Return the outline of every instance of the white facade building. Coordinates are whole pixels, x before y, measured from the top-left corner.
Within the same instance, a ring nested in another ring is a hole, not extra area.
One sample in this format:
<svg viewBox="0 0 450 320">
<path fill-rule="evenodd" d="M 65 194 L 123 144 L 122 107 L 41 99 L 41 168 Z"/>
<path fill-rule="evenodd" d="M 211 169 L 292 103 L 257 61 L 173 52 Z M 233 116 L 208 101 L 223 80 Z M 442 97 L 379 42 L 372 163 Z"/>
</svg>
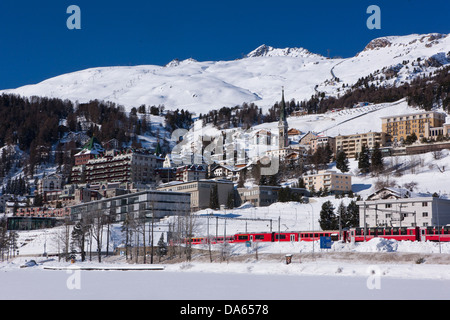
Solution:
<svg viewBox="0 0 450 320">
<path fill-rule="evenodd" d="M 404 189 L 383 188 L 370 196 L 366 201 L 358 201 L 360 223 L 360 227 L 372 227 L 381 226 L 404 227 L 413 226 L 424 227 L 450 224 L 450 200 L 433 197 L 429 195 L 415 194 Z"/>
</svg>

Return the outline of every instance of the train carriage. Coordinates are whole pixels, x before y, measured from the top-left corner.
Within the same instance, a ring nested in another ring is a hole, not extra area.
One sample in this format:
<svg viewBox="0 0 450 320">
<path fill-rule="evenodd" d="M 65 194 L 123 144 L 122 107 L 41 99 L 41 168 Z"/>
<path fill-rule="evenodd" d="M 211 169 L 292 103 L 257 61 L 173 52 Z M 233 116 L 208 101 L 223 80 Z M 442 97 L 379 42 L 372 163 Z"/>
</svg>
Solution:
<svg viewBox="0 0 450 320">
<path fill-rule="evenodd" d="M 321 237 L 331 237 L 332 241 L 338 241 L 339 239 L 339 231 L 304 231 L 306 232 L 301 232 L 299 233 L 299 237 L 300 241 L 316 241 L 320 240 Z"/>
<path fill-rule="evenodd" d="M 213 244 L 223 243 L 224 242 L 224 238 L 223 236 L 219 236 L 217 237 L 211 237 L 210 239 L 210 243 Z M 230 243 L 234 241 L 234 236 L 226 236 L 225 239 L 226 242 Z"/>
<path fill-rule="evenodd" d="M 391 239 L 400 241 L 404 240 L 415 241 L 420 241 L 420 231 L 418 227 L 375 227 L 365 228 L 359 227 L 361 228 L 354 228 L 350 229 L 349 240 L 353 242 L 359 242 L 368 241 L 374 238 L 378 238 Z"/>
<path fill-rule="evenodd" d="M 430 226 L 428 227 L 424 227 L 420 229 L 420 239 L 418 240 L 424 241 L 449 242 L 450 240 L 450 226 Z"/>
<path fill-rule="evenodd" d="M 297 232 L 281 233 L 271 232 L 266 233 L 239 233 L 234 236 L 233 242 L 235 243 L 251 241 L 252 242 L 295 242 L 299 241 L 299 235 Z"/>
</svg>

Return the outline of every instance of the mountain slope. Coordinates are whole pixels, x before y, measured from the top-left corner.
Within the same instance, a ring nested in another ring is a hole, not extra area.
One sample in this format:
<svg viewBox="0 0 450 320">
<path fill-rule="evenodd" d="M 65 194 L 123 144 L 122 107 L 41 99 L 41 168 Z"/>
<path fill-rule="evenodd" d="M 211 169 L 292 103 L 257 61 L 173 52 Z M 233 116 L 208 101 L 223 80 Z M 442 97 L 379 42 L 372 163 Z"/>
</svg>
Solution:
<svg viewBox="0 0 450 320">
<path fill-rule="evenodd" d="M 323 92 L 328 95 L 336 95 L 344 93 L 344 89 L 354 85 L 361 78 L 374 74 L 373 85 L 397 85 L 421 75 L 427 75 L 443 65 L 450 63 L 450 39 L 449 35 L 429 34 L 377 38 L 370 42 L 365 49 L 353 57 L 345 59 L 328 59 L 302 48 L 292 48 L 278 49 L 264 45 L 249 53 L 245 58 L 232 61 L 211 61 L 201 62 L 191 59 L 181 61 L 175 60 L 164 66 L 147 65 L 128 67 L 114 67 L 92 68 L 55 77 L 34 85 L 1 91 L 26 96 L 45 96 L 84 102 L 94 99 L 107 100 L 123 105 L 128 109 L 142 105 L 155 105 L 164 104 L 167 109 L 188 109 L 192 112 L 202 113 L 225 106 L 231 107 L 246 102 L 254 102 L 264 110 L 280 99 L 281 87 L 284 85 L 287 99 L 304 100 L 319 92 Z"/>
</svg>

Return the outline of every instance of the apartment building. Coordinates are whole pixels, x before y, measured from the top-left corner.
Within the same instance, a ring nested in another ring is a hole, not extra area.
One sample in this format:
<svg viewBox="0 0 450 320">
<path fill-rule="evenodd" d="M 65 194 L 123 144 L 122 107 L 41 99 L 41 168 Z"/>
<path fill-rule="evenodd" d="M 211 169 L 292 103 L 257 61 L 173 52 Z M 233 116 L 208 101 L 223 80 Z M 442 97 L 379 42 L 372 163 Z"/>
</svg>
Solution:
<svg viewBox="0 0 450 320">
<path fill-rule="evenodd" d="M 317 137 L 310 140 L 310 144 L 312 153 L 316 152 L 319 147 L 325 147 L 329 145 L 334 155 L 335 153 L 336 155 L 336 138 L 327 136 L 317 136 Z"/>
<path fill-rule="evenodd" d="M 237 189 L 239 197 L 238 204 L 241 205 L 246 202 L 250 202 L 254 206 L 259 207 L 264 206 L 268 206 L 278 201 L 278 193 L 281 187 L 275 186 L 263 186 L 265 185 L 257 186 L 256 185 L 249 188 L 239 188 Z M 309 192 L 305 189 L 301 188 L 291 188 L 291 193 L 298 197 L 303 196 L 309 196 Z"/>
<path fill-rule="evenodd" d="M 158 191 L 164 191 L 189 193 L 191 196 L 190 201 L 191 210 L 196 211 L 208 208 L 210 207 L 211 191 L 213 187 L 217 186 L 217 189 L 219 205 L 227 205 L 228 198 L 230 193 L 234 193 L 234 186 L 233 182 L 225 180 L 208 180 L 204 179 L 202 180 L 186 182 L 175 181 L 162 185 L 157 188 Z"/>
<path fill-rule="evenodd" d="M 174 192 L 169 192 L 150 190 L 139 192 L 131 193 L 110 198 L 103 199 L 75 205 L 70 207 L 70 213 L 71 221 L 78 221 L 89 214 L 99 213 L 113 217 L 115 222 L 124 221 L 129 214 L 133 214 L 135 218 L 144 215 L 148 218 L 152 216 L 157 219 L 175 215 L 185 215 L 190 213 L 190 196 L 188 193 Z"/>
<path fill-rule="evenodd" d="M 363 145 L 366 145 L 369 149 L 373 149 L 378 141 L 380 148 L 386 144 L 386 132 L 368 132 L 366 133 L 347 135 L 339 135 L 335 137 L 335 150 L 337 154 L 342 149 L 346 154 L 347 158 L 355 158 L 357 154 L 361 152 Z"/>
<path fill-rule="evenodd" d="M 395 143 L 404 141 L 406 138 L 414 132 L 419 139 L 436 135 L 436 132 L 431 129 L 439 127 L 443 128 L 446 118 L 446 114 L 440 112 L 430 111 L 428 112 L 424 112 L 382 117 L 382 130 L 386 135 L 387 142 Z"/>
<path fill-rule="evenodd" d="M 100 184 L 105 182 L 134 183 L 138 183 L 147 184 L 155 181 L 154 169 L 162 167 L 164 159 L 159 156 L 144 150 L 125 149 L 121 151 L 111 150 L 87 160 L 87 161 L 80 165 L 76 165 L 72 168 L 71 179 L 71 183 L 76 184 L 84 183 L 93 184 Z"/>
<path fill-rule="evenodd" d="M 418 194 L 413 193 L 405 189 L 383 188 L 371 195 L 364 201 L 358 201 L 359 211 L 359 223 L 360 227 L 375 227 L 379 226 L 390 227 L 407 227 L 412 226 L 425 227 L 430 226 L 445 225 L 450 223 L 450 200 L 446 199 L 441 199 L 430 195 Z"/>
<path fill-rule="evenodd" d="M 64 186 L 64 180 L 61 174 L 52 174 L 42 178 L 39 182 L 37 188 L 37 193 L 43 196 L 43 201 L 58 201 Z"/>
<path fill-rule="evenodd" d="M 352 176 L 348 174 L 339 173 L 332 171 L 324 170 L 319 172 L 316 174 L 304 175 L 303 179 L 305 186 L 305 188 L 311 191 L 327 190 L 333 193 L 341 193 L 348 192 L 352 190 Z"/>
<path fill-rule="evenodd" d="M 197 180 L 205 179 L 207 174 L 207 166 L 205 165 L 198 165 L 195 164 L 191 165 L 187 165 L 181 166 L 176 168 L 176 180 L 186 182 Z"/>
</svg>

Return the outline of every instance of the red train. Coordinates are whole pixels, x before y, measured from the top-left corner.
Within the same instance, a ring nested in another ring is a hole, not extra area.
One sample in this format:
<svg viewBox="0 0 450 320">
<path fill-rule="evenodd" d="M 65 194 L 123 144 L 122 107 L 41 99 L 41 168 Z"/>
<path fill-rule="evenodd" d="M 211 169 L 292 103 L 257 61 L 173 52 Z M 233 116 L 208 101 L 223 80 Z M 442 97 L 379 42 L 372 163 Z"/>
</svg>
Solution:
<svg viewBox="0 0 450 320">
<path fill-rule="evenodd" d="M 399 240 L 420 241 L 420 227 L 373 227 L 371 228 L 366 228 L 365 232 L 363 228 L 353 228 L 348 231 L 349 235 L 348 236 L 349 241 L 354 242 L 359 242 L 368 241 L 376 237 L 381 238 Z"/>
<path fill-rule="evenodd" d="M 348 240 L 358 242 L 367 241 L 375 237 L 398 240 L 421 241 L 433 241 L 450 242 L 450 226 L 431 226 L 429 227 L 388 227 L 366 228 L 366 231 L 364 235 L 364 228 L 354 228 L 349 230 Z"/>
<path fill-rule="evenodd" d="M 341 240 L 345 242 L 361 242 L 368 241 L 376 237 L 401 241 L 433 241 L 450 242 L 450 226 L 434 226 L 432 227 L 386 227 L 354 228 L 340 232 L 336 230 L 318 231 L 282 232 L 261 232 L 239 233 L 226 237 L 225 241 L 229 243 L 262 242 L 287 242 L 310 241 L 318 241 L 322 237 L 331 237 L 332 242 Z M 204 244 L 208 243 L 208 237 L 196 237 L 191 239 L 192 244 Z M 223 243 L 225 237 L 209 237 L 212 244 L 219 243 Z"/>
</svg>

